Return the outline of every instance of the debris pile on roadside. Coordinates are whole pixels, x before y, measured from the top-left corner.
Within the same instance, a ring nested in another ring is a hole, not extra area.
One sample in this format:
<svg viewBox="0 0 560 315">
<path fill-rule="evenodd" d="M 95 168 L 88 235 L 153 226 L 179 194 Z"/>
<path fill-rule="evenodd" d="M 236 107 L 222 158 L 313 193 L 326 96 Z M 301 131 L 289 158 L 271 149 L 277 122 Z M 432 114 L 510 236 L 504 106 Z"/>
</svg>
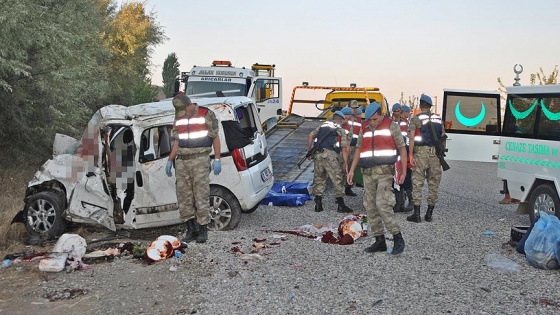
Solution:
<svg viewBox="0 0 560 315">
<path fill-rule="evenodd" d="M 366 215 L 349 215 L 342 218 L 338 224 L 309 224 L 298 227 L 292 230 L 283 231 L 279 230 L 273 232 L 291 234 L 320 240 L 324 243 L 346 245 L 352 244 L 358 239 L 363 236 L 367 236 L 367 225 L 368 223 Z"/>
<path fill-rule="evenodd" d="M 266 249 L 274 247 L 279 246 L 281 241 L 285 241 L 286 239 L 284 236 L 275 234 L 270 237 L 274 240 L 272 241 L 268 241 L 264 238 L 262 239 L 256 238 L 252 239 L 252 243 L 249 249 L 243 250 L 241 241 L 235 241 L 230 244 L 235 245 L 230 248 L 230 252 L 238 257 L 246 264 L 250 261 L 262 261 L 267 254 L 262 252 L 265 248 Z"/>
</svg>

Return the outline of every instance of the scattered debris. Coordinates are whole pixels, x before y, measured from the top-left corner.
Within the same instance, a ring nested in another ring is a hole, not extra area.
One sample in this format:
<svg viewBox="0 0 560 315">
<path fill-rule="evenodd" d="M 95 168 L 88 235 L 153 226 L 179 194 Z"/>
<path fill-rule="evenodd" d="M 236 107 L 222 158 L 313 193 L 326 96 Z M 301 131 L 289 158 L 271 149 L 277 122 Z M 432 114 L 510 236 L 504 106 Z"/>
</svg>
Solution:
<svg viewBox="0 0 560 315">
<path fill-rule="evenodd" d="M 517 263 L 497 253 L 496 253 L 486 255 L 487 265 L 495 271 L 500 273 L 511 272 L 520 272 L 520 265 Z"/>
<path fill-rule="evenodd" d="M 304 225 L 292 230 L 287 231 L 277 230 L 272 232 L 291 234 L 320 240 L 324 243 L 337 244 L 344 245 L 353 244 L 355 240 L 363 236 L 367 236 L 367 231 L 362 228 L 367 225 L 367 215 L 350 215 L 343 218 L 338 225 L 332 224 L 326 224 Z"/>
<path fill-rule="evenodd" d="M 174 250 L 173 246 L 168 240 L 159 239 L 151 243 L 146 252 L 146 256 L 153 261 L 159 261 L 164 260 L 173 256 L 174 254 Z"/>
<path fill-rule="evenodd" d="M 538 302 L 534 304 L 537 304 L 545 306 L 550 306 L 556 308 L 560 308 L 560 302 L 557 302 L 552 299 L 551 299 L 543 297 L 539 298 Z"/>
<path fill-rule="evenodd" d="M 496 232 L 490 231 L 484 231 L 482 234 L 487 236 L 491 236 L 496 235 Z"/>
<path fill-rule="evenodd" d="M 248 254 L 241 254 L 239 257 L 240 259 L 245 260 L 260 261 L 264 260 L 264 257 L 259 254 L 255 253 L 252 253 Z"/>
<path fill-rule="evenodd" d="M 43 297 L 47 299 L 51 302 L 53 302 L 61 300 L 67 300 L 74 299 L 79 296 L 88 294 L 88 289 L 73 288 L 75 289 L 68 289 L 54 290 L 56 291 L 46 293 Z"/>
<path fill-rule="evenodd" d="M 50 253 L 47 258 L 42 259 L 39 263 L 39 270 L 45 272 L 59 272 L 63 270 L 64 270 L 69 254 L 67 253 Z"/>
<path fill-rule="evenodd" d="M 47 272 L 59 272 L 63 270 L 67 267 L 68 271 L 89 269 L 89 266 L 82 262 L 82 258 L 85 254 L 87 245 L 85 239 L 76 234 L 63 234 L 58 240 L 54 247 L 52 252 L 47 257 L 42 259 L 39 263 L 39 270 Z"/>
</svg>

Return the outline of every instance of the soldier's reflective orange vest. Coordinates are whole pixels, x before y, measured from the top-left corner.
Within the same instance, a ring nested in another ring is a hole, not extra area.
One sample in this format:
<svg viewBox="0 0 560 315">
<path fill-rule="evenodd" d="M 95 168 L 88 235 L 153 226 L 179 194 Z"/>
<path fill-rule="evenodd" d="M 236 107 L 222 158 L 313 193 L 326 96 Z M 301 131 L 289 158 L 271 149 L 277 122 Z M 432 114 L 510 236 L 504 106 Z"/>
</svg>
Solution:
<svg viewBox="0 0 560 315">
<path fill-rule="evenodd" d="M 205 121 L 205 116 L 209 109 L 203 107 L 199 107 L 196 115 L 190 118 L 183 117 L 176 120 L 175 124 L 177 131 L 177 135 L 179 142 L 179 146 L 183 148 L 211 147 L 213 139 L 208 136 L 208 127 Z"/>
<path fill-rule="evenodd" d="M 399 123 L 400 129 L 403 136 L 404 141 L 407 149 L 407 154 L 408 152 L 409 141 L 408 132 L 408 127 L 409 123 L 407 119 L 405 118 L 401 118 L 401 120 Z M 408 154 L 407 157 L 407 168 L 412 168 L 412 164 L 410 162 L 410 154 Z"/>
<path fill-rule="evenodd" d="M 402 134 L 405 139 L 405 141 L 408 136 L 408 125 L 409 123 L 407 119 L 405 118 L 401 118 L 401 121 L 399 122 L 399 126 Z"/>
<path fill-rule="evenodd" d="M 389 117 L 385 117 L 375 130 L 371 131 L 366 121 L 363 127 L 363 141 L 360 150 L 360 160 L 359 165 L 364 168 L 372 167 L 378 165 L 393 165 L 397 160 L 399 155 L 396 146 L 396 144 L 390 132 L 390 125 L 392 121 Z"/>
<path fill-rule="evenodd" d="M 348 131 L 352 131 L 352 138 L 350 144 L 351 146 L 355 146 L 357 142 L 359 134 L 361 130 L 362 126 L 360 117 L 355 117 L 357 121 L 354 121 L 348 120 L 347 124 L 343 124 L 343 128 Z"/>
</svg>

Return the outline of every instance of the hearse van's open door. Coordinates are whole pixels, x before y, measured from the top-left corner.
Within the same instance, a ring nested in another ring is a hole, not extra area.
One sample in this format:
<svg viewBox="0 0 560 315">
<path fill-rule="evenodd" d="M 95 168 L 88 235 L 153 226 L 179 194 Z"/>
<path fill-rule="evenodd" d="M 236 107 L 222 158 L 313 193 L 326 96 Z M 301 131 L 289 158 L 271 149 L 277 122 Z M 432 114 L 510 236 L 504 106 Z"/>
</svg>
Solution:
<svg viewBox="0 0 560 315">
<path fill-rule="evenodd" d="M 451 160 L 455 160 L 489 162 L 496 162 L 498 157 L 498 153 L 501 131 L 501 114 L 500 93 L 496 91 L 477 91 L 455 90 L 445 89 L 444 93 L 442 117 L 445 124 L 445 129 L 448 136 L 446 143 L 447 152 L 446 159 Z"/>
</svg>

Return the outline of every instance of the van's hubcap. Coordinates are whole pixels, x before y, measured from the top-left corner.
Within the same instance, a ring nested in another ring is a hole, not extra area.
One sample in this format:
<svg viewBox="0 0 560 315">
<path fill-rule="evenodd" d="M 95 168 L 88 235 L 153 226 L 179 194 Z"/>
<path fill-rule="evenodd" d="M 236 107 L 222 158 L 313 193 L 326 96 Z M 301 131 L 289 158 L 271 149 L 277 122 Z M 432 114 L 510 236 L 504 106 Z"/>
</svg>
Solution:
<svg viewBox="0 0 560 315">
<path fill-rule="evenodd" d="M 534 205 L 534 211 L 537 216 L 541 210 L 542 211 L 549 213 L 548 214 L 554 215 L 555 211 L 555 207 L 553 198 L 547 194 L 540 194 L 536 199 Z"/>
<path fill-rule="evenodd" d="M 29 221 L 29 225 L 37 232 L 45 232 L 49 230 L 53 225 L 55 221 L 56 217 L 56 213 L 55 208 L 51 203 L 43 199 L 39 199 L 29 205 L 27 220 Z"/>
<path fill-rule="evenodd" d="M 214 229 L 218 230 L 222 230 L 228 225 L 231 220 L 232 212 L 231 207 L 228 202 L 224 199 L 218 196 L 211 196 L 210 199 L 211 200 L 210 205 L 210 213 L 211 219 L 214 224 Z"/>
</svg>

